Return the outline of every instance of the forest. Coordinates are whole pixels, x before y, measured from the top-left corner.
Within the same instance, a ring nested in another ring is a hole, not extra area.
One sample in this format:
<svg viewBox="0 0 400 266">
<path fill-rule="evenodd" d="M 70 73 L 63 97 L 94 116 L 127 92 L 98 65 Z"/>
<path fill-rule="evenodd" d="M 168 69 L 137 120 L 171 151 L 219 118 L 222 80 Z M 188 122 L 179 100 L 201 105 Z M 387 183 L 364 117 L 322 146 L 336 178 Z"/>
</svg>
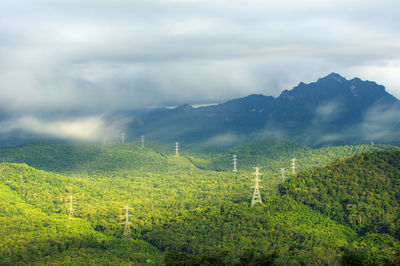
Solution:
<svg viewBox="0 0 400 266">
<path fill-rule="evenodd" d="M 183 142 L 179 156 L 175 155 L 174 144 L 168 145 L 150 142 L 141 147 L 140 143 L 111 143 L 107 145 L 31 143 L 13 147 L 0 148 L 0 265 L 46 264 L 57 265 L 281 265 L 398 265 L 400 261 L 400 147 L 385 145 L 355 145 L 327 147 L 315 149 L 282 139 L 261 139 L 249 141 L 232 147 L 210 150 L 186 150 Z M 261 194 L 263 203 L 250 207 L 254 182 L 254 167 L 261 167 Z M 124 206 L 129 206 L 129 233 L 124 224 Z M 237 173 L 232 172 L 232 157 L 237 154 Z M 284 177 L 280 169 L 285 168 Z M 292 158 L 296 162 L 293 169 Z"/>
</svg>

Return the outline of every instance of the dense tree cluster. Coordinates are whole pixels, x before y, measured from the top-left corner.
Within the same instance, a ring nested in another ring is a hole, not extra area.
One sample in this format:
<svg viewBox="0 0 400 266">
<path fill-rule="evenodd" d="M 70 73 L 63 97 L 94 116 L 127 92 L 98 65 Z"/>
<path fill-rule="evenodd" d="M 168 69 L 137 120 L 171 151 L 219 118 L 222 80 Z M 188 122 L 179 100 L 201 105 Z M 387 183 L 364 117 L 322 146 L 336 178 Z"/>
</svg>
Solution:
<svg viewBox="0 0 400 266">
<path fill-rule="evenodd" d="M 307 205 L 338 222 L 346 225 L 357 231 L 359 235 L 378 243 L 389 243 L 395 247 L 399 248 L 400 231 L 400 151 L 386 151 L 382 152 L 366 153 L 344 160 L 338 161 L 326 167 L 318 168 L 308 172 L 303 172 L 284 183 L 280 188 L 281 195 L 288 195 L 297 201 Z"/>
</svg>

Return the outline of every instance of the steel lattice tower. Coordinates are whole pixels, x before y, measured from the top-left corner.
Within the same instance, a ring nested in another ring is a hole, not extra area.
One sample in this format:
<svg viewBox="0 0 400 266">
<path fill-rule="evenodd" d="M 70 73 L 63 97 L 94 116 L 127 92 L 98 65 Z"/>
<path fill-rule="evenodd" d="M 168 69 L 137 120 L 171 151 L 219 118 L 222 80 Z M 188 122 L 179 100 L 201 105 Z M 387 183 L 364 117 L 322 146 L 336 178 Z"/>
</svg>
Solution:
<svg viewBox="0 0 400 266">
<path fill-rule="evenodd" d="M 254 175 L 257 177 L 254 180 L 255 182 L 253 195 L 251 203 L 251 207 L 252 207 L 257 203 L 263 204 L 262 203 L 262 201 L 259 189 L 263 187 L 261 187 L 259 185 L 260 180 L 259 179 L 260 172 L 259 174 L 260 167 L 254 167 L 255 171 Z"/>
<path fill-rule="evenodd" d="M 296 160 L 294 157 L 292 160 L 292 173 L 295 174 L 296 172 L 296 168 L 295 164 Z"/>
<path fill-rule="evenodd" d="M 176 142 L 175 145 L 175 156 L 179 156 L 179 142 Z"/>
<path fill-rule="evenodd" d="M 281 182 L 283 183 L 285 179 L 285 168 L 281 168 Z"/>
<path fill-rule="evenodd" d="M 238 172 L 237 167 L 237 159 L 236 155 L 237 154 L 233 155 L 233 170 L 231 170 L 235 173 L 237 173 Z"/>
<path fill-rule="evenodd" d="M 121 143 L 123 144 L 125 140 L 125 133 L 121 133 Z"/>
<path fill-rule="evenodd" d="M 74 196 L 70 195 L 67 200 L 69 206 L 68 211 L 68 216 L 71 221 L 74 217 L 75 211 L 76 211 L 75 206 L 77 205 L 73 203 L 73 197 Z"/>
<path fill-rule="evenodd" d="M 142 135 L 141 138 L 141 147 L 143 150 L 144 146 L 144 135 Z"/>
<path fill-rule="evenodd" d="M 124 225 L 123 238 L 125 240 L 131 239 L 132 237 L 130 226 L 129 216 L 133 216 L 129 214 L 129 205 L 126 205 L 122 210 L 126 212 L 123 215 L 124 222 L 123 222 L 120 224 Z"/>
</svg>

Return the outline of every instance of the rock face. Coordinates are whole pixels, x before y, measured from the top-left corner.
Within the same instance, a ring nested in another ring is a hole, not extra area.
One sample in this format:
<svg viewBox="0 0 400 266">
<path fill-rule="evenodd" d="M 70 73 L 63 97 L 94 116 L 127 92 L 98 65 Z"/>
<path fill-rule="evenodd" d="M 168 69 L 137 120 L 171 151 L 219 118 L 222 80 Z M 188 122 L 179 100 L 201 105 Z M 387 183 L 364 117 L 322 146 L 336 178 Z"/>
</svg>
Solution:
<svg viewBox="0 0 400 266">
<path fill-rule="evenodd" d="M 311 145 L 354 143 L 361 143 L 371 140 L 394 143 L 399 141 L 400 137 L 398 131 L 400 127 L 400 102 L 394 97 L 385 91 L 384 86 L 368 81 L 363 81 L 357 78 L 348 80 L 336 73 L 332 73 L 327 76 L 309 84 L 301 83 L 291 90 L 284 90 L 277 98 L 261 95 L 250 95 L 246 97 L 232 100 L 218 105 L 196 108 L 186 105 L 180 106 L 174 109 L 155 113 L 141 118 L 139 123 L 135 122 L 129 125 L 132 138 L 144 134 L 149 138 L 161 141 L 172 141 L 178 139 L 189 142 L 203 142 L 212 137 L 227 134 L 232 135 L 243 136 L 247 138 L 276 135 Z"/>
</svg>

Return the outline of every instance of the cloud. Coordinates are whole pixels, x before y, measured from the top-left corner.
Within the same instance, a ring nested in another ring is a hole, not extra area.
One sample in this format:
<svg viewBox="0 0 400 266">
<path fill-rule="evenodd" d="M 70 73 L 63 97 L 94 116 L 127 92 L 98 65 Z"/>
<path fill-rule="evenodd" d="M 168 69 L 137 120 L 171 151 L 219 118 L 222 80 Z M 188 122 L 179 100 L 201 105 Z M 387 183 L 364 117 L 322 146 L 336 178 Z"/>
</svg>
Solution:
<svg viewBox="0 0 400 266">
<path fill-rule="evenodd" d="M 241 137 L 235 134 L 229 133 L 225 134 L 216 135 L 206 140 L 202 146 L 207 147 L 219 147 L 228 146 L 236 143 L 243 139 L 243 137 Z"/>
<path fill-rule="evenodd" d="M 289 0 L 279 1 L 195 1 L 164 0 L 138 1 L 96 1 L 92 0 L 68 1 L 18 1 L 4 0 L 0 5 L 0 104 L 2 109 L 19 115 L 61 112 L 79 112 L 89 116 L 149 106 L 210 103 L 222 101 L 255 93 L 277 96 L 284 89 L 290 89 L 300 81 L 308 83 L 331 72 L 338 72 L 351 78 L 357 75 L 364 79 L 376 79 L 388 87 L 393 94 L 399 96 L 400 85 L 396 76 L 400 59 L 400 23 L 397 12 L 400 8 L 400 2 L 371 0 L 363 1 L 320 1 L 310 0 L 299 2 Z M 384 65 L 389 59 L 392 63 Z"/>
<path fill-rule="evenodd" d="M 51 120 L 39 119 L 33 116 L 23 116 L 16 119 L 9 119 L 0 123 L 0 134 L 8 133 L 17 130 L 30 134 L 35 134 L 58 138 L 61 139 L 85 141 L 95 142 L 115 140 L 119 138 L 124 125 L 127 121 L 125 120 L 119 120 L 112 123 L 108 122 L 100 117 L 90 117 L 59 120 Z"/>
<path fill-rule="evenodd" d="M 339 117 L 341 113 L 340 104 L 338 101 L 329 101 L 319 105 L 315 111 L 314 123 L 318 124 L 323 123 L 328 123 L 332 122 L 335 118 Z"/>
<path fill-rule="evenodd" d="M 400 137 L 399 131 L 400 125 L 400 116 L 399 118 L 400 110 L 400 104 L 394 105 L 378 105 L 373 107 L 368 110 L 366 114 L 363 122 L 361 125 L 361 130 L 362 134 L 366 140 L 385 140 L 388 138 L 395 139 Z"/>
</svg>

